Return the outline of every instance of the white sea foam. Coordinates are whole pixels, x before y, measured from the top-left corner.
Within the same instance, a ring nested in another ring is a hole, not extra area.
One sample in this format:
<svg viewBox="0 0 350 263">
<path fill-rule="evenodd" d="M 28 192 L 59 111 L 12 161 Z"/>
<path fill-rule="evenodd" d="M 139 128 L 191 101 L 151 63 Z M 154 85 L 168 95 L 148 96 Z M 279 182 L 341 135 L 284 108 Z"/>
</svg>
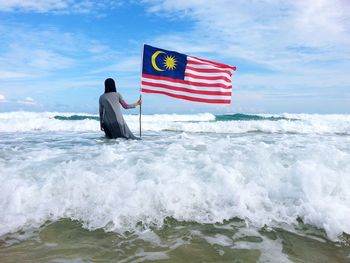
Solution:
<svg viewBox="0 0 350 263">
<path fill-rule="evenodd" d="M 53 118 L 56 116 L 61 116 L 68 117 L 74 115 L 95 116 L 93 115 L 85 114 L 69 113 L 47 112 L 11 112 L 9 113 L 0 113 L 0 132 L 24 132 L 39 131 L 43 132 L 48 131 L 95 131 L 99 129 L 99 126 L 96 120 L 89 119 L 78 121 L 64 121 Z"/>
<path fill-rule="evenodd" d="M 330 238 L 335 239 L 344 232 L 350 234 L 350 137 L 345 133 L 350 118 L 344 114 L 334 118 L 344 121 L 341 125 L 328 116 L 292 115 L 292 119 L 298 117 L 301 121 L 289 121 L 295 124 L 296 133 L 226 133 L 232 122 L 223 122 L 222 126 L 214 126 L 219 123 L 212 121 L 214 115 L 187 116 L 181 120 L 182 116 L 162 117 L 163 123 L 152 123 L 155 117 L 145 117 L 145 126 L 151 131 L 157 131 L 159 126 L 174 129 L 178 124 L 183 129 L 193 124 L 191 128 L 203 126 L 207 133 L 178 133 L 158 132 L 156 136 L 146 135 L 143 141 L 105 140 L 95 128 L 96 120 L 64 121 L 53 119 L 56 113 L 20 113 L 21 117 L 7 113 L 0 116 L 1 130 L 6 129 L 4 123 L 15 125 L 0 136 L 0 236 L 28 227 L 37 227 L 49 220 L 68 218 L 80 220 L 87 229 L 103 228 L 112 231 L 134 230 L 140 221 L 145 225 L 162 225 L 165 218 L 170 217 L 180 220 L 212 223 L 239 217 L 259 228 L 265 225 L 271 226 L 296 223 L 297 218 L 302 218 L 305 222 L 324 229 Z M 287 120 L 261 121 L 281 128 Z M 31 117 L 33 121 L 32 127 L 44 127 L 40 133 L 27 128 Z M 74 125 L 78 126 L 77 133 L 61 132 Z M 127 116 L 129 122 L 134 125 L 138 116 Z M 209 242 L 227 242 L 219 237 Z M 251 121 L 236 122 L 249 127 Z M 31 133 L 20 133 L 21 128 Z M 313 131 L 308 125 L 318 128 Z M 220 134 L 218 127 L 225 131 Z M 290 131 L 292 128 L 279 129 Z M 195 119 L 199 122 L 188 122 Z"/>
</svg>

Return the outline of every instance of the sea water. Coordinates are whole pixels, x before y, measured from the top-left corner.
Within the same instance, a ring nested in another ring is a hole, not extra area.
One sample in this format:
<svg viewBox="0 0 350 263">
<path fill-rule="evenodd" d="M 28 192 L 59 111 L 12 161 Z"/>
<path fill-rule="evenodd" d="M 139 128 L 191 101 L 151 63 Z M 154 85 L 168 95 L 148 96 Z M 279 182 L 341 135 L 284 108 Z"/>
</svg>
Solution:
<svg viewBox="0 0 350 263">
<path fill-rule="evenodd" d="M 283 114 L 275 115 L 262 114 L 256 115 L 237 114 L 216 116 L 209 113 L 190 115 L 142 115 L 142 140 L 106 139 L 99 129 L 98 116 L 89 114 L 46 112 L 12 112 L 0 114 L 0 262 L 142 262 L 146 261 L 177 262 L 350 262 L 350 115 Z M 138 136 L 139 116 L 126 115 L 125 119 L 132 131 Z"/>
</svg>

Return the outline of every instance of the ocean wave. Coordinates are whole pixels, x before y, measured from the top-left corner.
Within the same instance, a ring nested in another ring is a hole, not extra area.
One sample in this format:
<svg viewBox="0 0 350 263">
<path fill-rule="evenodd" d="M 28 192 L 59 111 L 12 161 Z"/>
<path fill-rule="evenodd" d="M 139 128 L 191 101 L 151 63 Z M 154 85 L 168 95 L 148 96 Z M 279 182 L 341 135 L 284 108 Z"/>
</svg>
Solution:
<svg viewBox="0 0 350 263">
<path fill-rule="evenodd" d="M 142 115 L 142 130 L 155 132 L 166 131 L 197 133 L 215 133 L 232 134 L 252 132 L 275 133 L 327 134 L 341 134 L 346 135 L 350 134 L 350 115 L 329 115 L 307 114 L 290 114 L 270 115 L 266 114 L 252 115 L 246 114 L 214 115 L 210 113 L 203 113 L 201 114 L 186 115 L 176 114 L 164 114 Z M 37 113 L 31 112 L 13 112 L 9 113 L 0 113 L 0 132 L 36 132 L 59 131 L 88 132 L 99 132 L 98 115 L 79 113 L 68 113 L 46 112 Z M 130 128 L 135 132 L 139 130 L 139 115 L 123 115 Z"/>
<path fill-rule="evenodd" d="M 296 119 L 288 118 L 281 116 L 273 116 L 261 115 L 255 115 L 238 113 L 236 114 L 231 114 L 217 115 L 216 117 L 216 121 L 261 121 L 268 120 L 272 121 L 287 120 L 298 120 Z"/>
<path fill-rule="evenodd" d="M 20 137 L 8 133 L 3 140 L 0 158 L 1 181 L 0 188 L 0 210 L 5 212 L 0 214 L 0 236 L 31 227 L 38 227 L 48 221 L 55 221 L 65 218 L 80 221 L 85 228 L 119 232 L 134 231 L 140 225 L 161 227 L 167 218 L 173 218 L 179 221 L 192 221 L 205 224 L 225 221 L 237 217 L 256 227 L 294 225 L 301 218 L 305 223 L 324 229 L 331 239 L 335 239 L 343 233 L 350 233 L 350 222 L 348 218 L 350 211 L 350 166 L 349 139 L 339 136 L 325 136 L 265 135 L 227 137 L 180 133 L 142 140 L 142 144 L 137 141 L 95 139 L 80 137 L 73 142 L 71 136 L 32 133 Z"/>
</svg>

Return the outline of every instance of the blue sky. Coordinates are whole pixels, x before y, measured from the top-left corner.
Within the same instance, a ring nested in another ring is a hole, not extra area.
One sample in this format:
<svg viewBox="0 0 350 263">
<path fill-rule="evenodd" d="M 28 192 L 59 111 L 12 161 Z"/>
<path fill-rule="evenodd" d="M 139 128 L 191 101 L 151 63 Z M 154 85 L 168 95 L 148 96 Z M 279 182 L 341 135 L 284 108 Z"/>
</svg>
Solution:
<svg viewBox="0 0 350 263">
<path fill-rule="evenodd" d="M 231 105 L 210 105 L 177 100 L 159 95 L 143 94 L 143 113 L 193 113 L 202 112 L 225 113 L 237 112 L 256 113 L 350 113 L 350 0 L 307 0 L 301 1 L 281 0 L 157 0 L 131 1 L 109 0 L 101 1 L 81 0 L 0 0 L 0 112 L 17 110 L 97 113 L 98 99 L 104 88 L 104 78 L 111 77 L 116 80 L 118 89 L 128 103 L 134 102 L 139 98 L 141 53 L 143 43 L 237 66 L 237 70 L 233 77 L 233 101 Z M 136 109 L 127 113 L 137 113 Z"/>
</svg>

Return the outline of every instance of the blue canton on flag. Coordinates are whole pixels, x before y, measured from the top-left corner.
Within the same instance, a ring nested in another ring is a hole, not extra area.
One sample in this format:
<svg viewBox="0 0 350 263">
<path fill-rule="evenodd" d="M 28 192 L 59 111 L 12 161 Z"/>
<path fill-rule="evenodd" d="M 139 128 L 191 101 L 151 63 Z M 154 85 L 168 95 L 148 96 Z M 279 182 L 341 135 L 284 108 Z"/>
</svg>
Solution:
<svg viewBox="0 0 350 263">
<path fill-rule="evenodd" d="M 155 48 L 146 44 L 144 47 L 143 62 L 143 73 L 156 76 L 167 77 L 177 79 L 185 79 L 185 71 L 187 60 L 187 56 L 183 54 L 177 52 L 164 50 L 164 49 Z"/>
</svg>

